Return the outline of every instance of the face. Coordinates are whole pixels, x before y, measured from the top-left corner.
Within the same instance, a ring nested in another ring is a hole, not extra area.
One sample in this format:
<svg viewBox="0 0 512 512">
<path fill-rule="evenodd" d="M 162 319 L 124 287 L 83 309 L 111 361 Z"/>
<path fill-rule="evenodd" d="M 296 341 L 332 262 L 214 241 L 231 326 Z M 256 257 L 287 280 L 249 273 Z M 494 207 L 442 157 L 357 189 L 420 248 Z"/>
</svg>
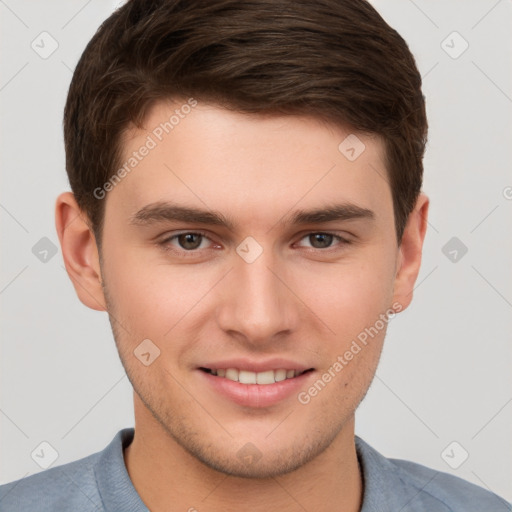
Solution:
<svg viewBox="0 0 512 512">
<path fill-rule="evenodd" d="M 282 474 L 298 468 L 326 450 L 353 419 L 354 412 L 369 387 L 378 362 L 387 325 L 387 314 L 402 307 L 394 294 L 400 256 L 395 233 L 391 190 L 385 178 L 384 147 L 379 137 L 360 134 L 339 149 L 351 130 L 299 116 L 265 117 L 242 114 L 200 103 L 185 109 L 182 103 L 156 105 L 147 117 L 144 130 L 130 130 L 123 139 L 124 161 L 137 154 L 137 162 L 106 195 L 101 267 L 103 290 L 121 360 L 147 417 L 205 465 L 232 475 L 260 477 Z M 168 134 L 161 128 L 177 108 L 182 113 Z M 248 464 L 247 455 L 260 458 L 257 464 Z"/>
</svg>

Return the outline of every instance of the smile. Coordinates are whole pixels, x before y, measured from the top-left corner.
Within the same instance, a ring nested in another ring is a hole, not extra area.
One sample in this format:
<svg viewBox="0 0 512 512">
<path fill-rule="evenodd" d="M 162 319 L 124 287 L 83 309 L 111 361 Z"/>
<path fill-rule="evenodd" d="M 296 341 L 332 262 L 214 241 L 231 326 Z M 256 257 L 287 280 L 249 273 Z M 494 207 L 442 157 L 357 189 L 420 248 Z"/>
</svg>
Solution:
<svg viewBox="0 0 512 512">
<path fill-rule="evenodd" d="M 217 369 L 199 368 L 203 371 L 212 375 L 243 384 L 253 384 L 268 385 L 297 377 L 307 372 L 312 371 L 312 369 L 302 370 L 271 369 L 259 372 L 255 372 L 246 370 L 240 370 L 236 368 L 228 368 L 224 369 L 220 368 Z"/>
</svg>

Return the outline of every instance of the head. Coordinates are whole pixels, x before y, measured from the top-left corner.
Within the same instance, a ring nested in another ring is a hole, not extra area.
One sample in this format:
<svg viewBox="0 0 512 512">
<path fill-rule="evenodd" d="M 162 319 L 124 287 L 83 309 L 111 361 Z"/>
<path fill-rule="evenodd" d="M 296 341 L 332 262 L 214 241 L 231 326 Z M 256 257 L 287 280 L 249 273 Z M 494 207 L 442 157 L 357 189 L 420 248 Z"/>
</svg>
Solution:
<svg viewBox="0 0 512 512">
<path fill-rule="evenodd" d="M 230 474 L 262 477 L 292 471 L 319 455 L 348 427 L 374 376 L 389 318 L 409 305 L 421 258 L 428 202 L 421 190 L 427 124 L 420 76 L 406 43 L 366 1 L 314 0 L 190 1 L 128 1 L 103 23 L 85 50 L 74 73 L 65 109 L 64 124 L 67 170 L 73 193 L 63 194 L 57 202 L 57 227 L 67 268 L 80 300 L 90 308 L 108 311 L 119 354 L 135 392 L 137 411 L 200 462 Z M 277 401 L 248 404 L 219 392 L 214 371 L 229 363 L 269 370 L 292 366 L 308 371 L 296 380 L 294 392 Z M 263 455 L 257 464 L 247 465 L 238 453 L 249 442 Z M 275 428 L 288 413 L 293 421 Z"/>
</svg>

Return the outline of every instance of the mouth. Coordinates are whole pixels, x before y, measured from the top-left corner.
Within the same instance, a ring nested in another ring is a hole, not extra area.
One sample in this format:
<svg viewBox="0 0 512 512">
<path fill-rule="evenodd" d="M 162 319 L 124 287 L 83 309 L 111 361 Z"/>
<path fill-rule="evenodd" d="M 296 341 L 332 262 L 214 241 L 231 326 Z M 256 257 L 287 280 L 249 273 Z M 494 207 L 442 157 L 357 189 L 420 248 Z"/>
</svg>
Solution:
<svg viewBox="0 0 512 512">
<path fill-rule="evenodd" d="M 305 370 L 297 369 L 286 369 L 282 368 L 265 370 L 257 372 L 235 368 L 211 368 L 199 367 L 200 370 L 216 377 L 225 379 L 242 384 L 251 385 L 257 384 L 262 385 L 270 385 L 295 378 L 307 373 L 315 370 L 311 368 Z"/>
<path fill-rule="evenodd" d="M 203 361 L 196 367 L 196 371 L 204 388 L 206 393 L 211 393 L 210 397 L 215 401 L 218 397 L 239 406 L 268 411 L 270 407 L 289 404 L 291 400 L 315 378 L 316 369 L 285 357 L 277 357 L 257 360 L 241 357 L 228 359 L 213 361 Z"/>
</svg>

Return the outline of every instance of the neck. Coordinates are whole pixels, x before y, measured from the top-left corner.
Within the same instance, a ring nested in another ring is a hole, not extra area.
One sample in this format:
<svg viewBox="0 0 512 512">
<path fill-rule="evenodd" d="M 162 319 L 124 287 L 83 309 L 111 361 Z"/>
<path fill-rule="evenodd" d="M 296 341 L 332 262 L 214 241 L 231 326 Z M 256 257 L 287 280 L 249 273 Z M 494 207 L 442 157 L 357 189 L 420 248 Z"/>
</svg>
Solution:
<svg viewBox="0 0 512 512">
<path fill-rule="evenodd" d="M 133 441 L 124 451 L 124 458 L 128 473 L 134 486 L 142 500 L 152 512 L 162 512 L 172 510 L 220 512 L 238 512 L 245 510 L 260 512 L 275 510 L 282 512 L 336 510 L 342 512 L 359 512 L 362 504 L 363 484 L 359 469 L 354 439 L 354 418 L 347 422 L 328 448 L 317 457 L 293 472 L 271 478 L 243 478 L 227 475 L 209 468 L 181 447 L 151 415 L 135 394 L 135 433 Z"/>
</svg>

